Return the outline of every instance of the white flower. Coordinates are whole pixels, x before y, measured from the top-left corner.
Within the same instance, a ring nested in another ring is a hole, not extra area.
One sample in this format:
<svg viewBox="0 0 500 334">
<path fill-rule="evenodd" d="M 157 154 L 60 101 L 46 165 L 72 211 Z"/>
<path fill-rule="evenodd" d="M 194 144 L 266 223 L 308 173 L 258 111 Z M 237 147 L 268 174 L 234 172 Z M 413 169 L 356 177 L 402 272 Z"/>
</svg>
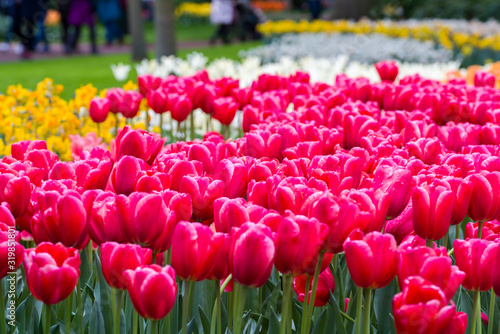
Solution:
<svg viewBox="0 0 500 334">
<path fill-rule="evenodd" d="M 124 81 L 128 78 L 131 67 L 130 65 L 127 65 L 120 63 L 115 65 L 116 64 L 111 65 L 111 69 L 116 80 L 119 81 Z"/>
</svg>

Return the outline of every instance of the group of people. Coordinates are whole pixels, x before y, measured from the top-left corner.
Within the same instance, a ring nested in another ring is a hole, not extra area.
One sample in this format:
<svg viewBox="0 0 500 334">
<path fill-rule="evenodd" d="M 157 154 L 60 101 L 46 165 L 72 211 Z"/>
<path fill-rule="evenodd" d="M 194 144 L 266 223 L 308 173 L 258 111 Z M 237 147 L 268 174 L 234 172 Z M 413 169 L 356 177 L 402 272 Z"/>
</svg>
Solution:
<svg viewBox="0 0 500 334">
<path fill-rule="evenodd" d="M 248 0 L 212 0 L 211 5 L 211 13 L 210 17 L 211 23 L 217 26 L 215 32 L 210 41 L 211 44 L 215 44 L 219 39 L 225 44 L 230 43 L 232 38 L 235 36 L 242 41 L 244 41 L 248 38 L 252 40 L 256 40 L 262 37 L 256 28 L 259 23 L 266 19 L 265 18 L 262 12 L 252 7 Z"/>
<path fill-rule="evenodd" d="M 96 16 L 106 28 L 106 38 L 108 45 L 116 41 L 123 44 L 123 38 L 126 31 L 126 0 L 59 0 L 55 1 L 45 0 L 9 0 L 4 5 L 8 14 L 12 19 L 10 28 L 5 38 L 5 43 L 10 43 L 15 36 L 20 40 L 22 47 L 21 58 L 30 58 L 38 43 L 43 43 L 43 51 L 49 52 L 49 43 L 45 30 L 45 18 L 48 10 L 52 8 L 60 12 L 61 40 L 67 54 L 77 52 L 78 44 L 82 27 L 87 26 L 90 32 L 91 53 L 97 53 L 96 26 Z"/>
</svg>

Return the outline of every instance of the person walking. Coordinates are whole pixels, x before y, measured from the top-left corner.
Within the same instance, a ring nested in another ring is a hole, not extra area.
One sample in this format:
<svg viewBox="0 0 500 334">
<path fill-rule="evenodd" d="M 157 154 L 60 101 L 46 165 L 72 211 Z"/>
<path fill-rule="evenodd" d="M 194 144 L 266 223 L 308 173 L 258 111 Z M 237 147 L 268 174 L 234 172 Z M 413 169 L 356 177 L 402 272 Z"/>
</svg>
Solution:
<svg viewBox="0 0 500 334">
<path fill-rule="evenodd" d="M 21 21 L 17 29 L 18 30 L 16 33 L 20 38 L 24 48 L 20 58 L 27 59 L 31 58 L 31 55 L 34 50 L 35 44 L 35 35 L 37 17 L 46 9 L 47 5 L 47 1 L 39 0 L 22 0 L 20 9 L 21 11 Z"/>
<path fill-rule="evenodd" d="M 123 32 L 120 26 L 120 21 L 122 18 L 123 14 L 121 6 L 119 0 L 100 0 L 97 4 L 97 11 L 99 19 L 106 27 L 106 40 L 108 45 L 111 45 L 116 39 L 121 45 L 123 42 Z"/>
<path fill-rule="evenodd" d="M 210 40 L 210 44 L 215 44 L 219 38 L 221 39 L 224 44 L 230 43 L 231 39 L 230 35 L 231 31 L 231 26 L 233 25 L 234 17 L 235 5 L 233 0 L 212 0 L 211 4 L 211 8 L 210 19 L 211 23 L 217 26 L 214 34 Z"/>
<path fill-rule="evenodd" d="M 70 53 L 69 44 L 69 21 L 68 23 L 69 11 L 72 0 L 57 0 L 57 10 L 58 10 L 60 14 L 61 32 L 61 42 L 66 49 L 66 53 Z"/>
<path fill-rule="evenodd" d="M 95 25 L 94 19 L 96 12 L 96 4 L 94 0 L 73 0 L 70 6 L 68 16 L 68 21 L 69 25 L 72 29 L 72 31 L 68 38 L 69 42 L 68 48 L 69 52 L 76 52 L 78 47 L 78 42 L 80 35 L 82 26 L 85 25 L 89 26 L 91 45 L 91 54 L 97 54 L 98 52 L 97 47 Z"/>
</svg>

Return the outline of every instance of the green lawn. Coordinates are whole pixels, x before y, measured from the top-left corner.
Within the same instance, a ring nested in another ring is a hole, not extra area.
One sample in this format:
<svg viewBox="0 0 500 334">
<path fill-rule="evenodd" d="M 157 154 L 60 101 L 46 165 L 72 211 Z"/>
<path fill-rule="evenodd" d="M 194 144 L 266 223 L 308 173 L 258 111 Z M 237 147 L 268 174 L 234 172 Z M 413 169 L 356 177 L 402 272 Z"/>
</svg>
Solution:
<svg viewBox="0 0 500 334">
<path fill-rule="evenodd" d="M 3 92 L 10 84 L 21 84 L 28 88 L 34 88 L 38 82 L 47 77 L 51 78 L 58 84 L 64 85 L 65 89 L 63 96 L 66 99 L 71 97 L 74 90 L 84 84 L 91 83 L 100 89 L 121 85 L 115 80 L 109 66 L 120 62 L 131 64 L 130 57 L 128 54 L 116 54 L 114 55 L 103 55 L 93 56 L 89 55 L 75 56 L 53 59 L 0 64 L 0 92 Z M 222 46 L 207 47 L 194 50 L 181 50 L 178 55 L 183 57 L 188 53 L 194 51 L 198 51 L 203 53 L 211 59 L 222 57 L 233 59 L 238 59 L 238 51 L 256 46 L 260 44 L 259 42 L 248 42 L 245 43 Z M 133 79 L 135 72 L 134 70 L 129 77 Z"/>
</svg>

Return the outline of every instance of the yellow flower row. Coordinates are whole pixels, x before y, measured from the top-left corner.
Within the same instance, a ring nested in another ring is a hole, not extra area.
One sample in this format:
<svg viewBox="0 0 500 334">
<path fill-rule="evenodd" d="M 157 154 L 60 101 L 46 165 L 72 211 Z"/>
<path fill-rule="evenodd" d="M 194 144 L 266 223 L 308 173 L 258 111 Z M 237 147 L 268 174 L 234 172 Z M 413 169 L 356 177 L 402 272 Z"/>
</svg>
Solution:
<svg viewBox="0 0 500 334">
<path fill-rule="evenodd" d="M 211 9 L 210 2 L 202 3 L 198 3 L 184 2 L 175 8 L 175 15 L 176 17 L 180 17 L 184 15 L 199 17 L 200 18 L 209 17 Z"/>
<path fill-rule="evenodd" d="M 49 149 L 58 154 L 62 160 L 71 160 L 71 141 L 69 136 L 77 134 L 84 136 L 88 133 L 97 132 L 97 127 L 87 114 L 91 99 L 98 94 L 102 96 L 105 95 L 105 91 L 100 92 L 91 84 L 83 86 L 76 90 L 73 98 L 67 101 L 59 97 L 63 90 L 62 85 L 55 85 L 51 79 L 45 79 L 37 85 L 36 89 L 32 91 L 25 88 L 20 85 L 11 85 L 4 96 L 0 94 L 0 157 L 10 154 L 11 144 L 23 140 L 46 140 Z M 107 144 L 113 138 L 112 130 L 115 126 L 116 121 L 115 117 L 109 117 L 106 121 L 100 125 L 100 135 Z M 135 85 L 128 83 L 123 88 L 136 89 Z M 119 126 L 123 127 L 125 121 L 121 118 Z M 144 124 L 135 124 L 134 127 L 144 127 Z M 142 105 L 143 111 L 148 105 Z"/>
<path fill-rule="evenodd" d="M 330 21 L 318 20 L 311 22 L 304 20 L 300 21 L 286 20 L 279 21 L 268 21 L 259 25 L 258 30 L 265 35 L 279 35 L 289 33 L 316 33 L 320 32 L 329 33 L 341 33 L 364 34 L 379 33 L 390 37 L 407 38 L 412 38 L 423 41 L 433 41 L 438 43 L 449 49 L 456 47 L 460 49 L 463 53 L 468 54 L 475 48 L 484 49 L 492 49 L 496 51 L 500 51 L 500 33 L 490 36 L 484 36 L 455 31 L 449 26 L 442 24 L 437 24 L 431 25 L 424 23 L 420 25 L 407 25 L 401 23 L 382 21 L 372 21 L 364 20 L 357 22 L 342 20 Z"/>
</svg>

